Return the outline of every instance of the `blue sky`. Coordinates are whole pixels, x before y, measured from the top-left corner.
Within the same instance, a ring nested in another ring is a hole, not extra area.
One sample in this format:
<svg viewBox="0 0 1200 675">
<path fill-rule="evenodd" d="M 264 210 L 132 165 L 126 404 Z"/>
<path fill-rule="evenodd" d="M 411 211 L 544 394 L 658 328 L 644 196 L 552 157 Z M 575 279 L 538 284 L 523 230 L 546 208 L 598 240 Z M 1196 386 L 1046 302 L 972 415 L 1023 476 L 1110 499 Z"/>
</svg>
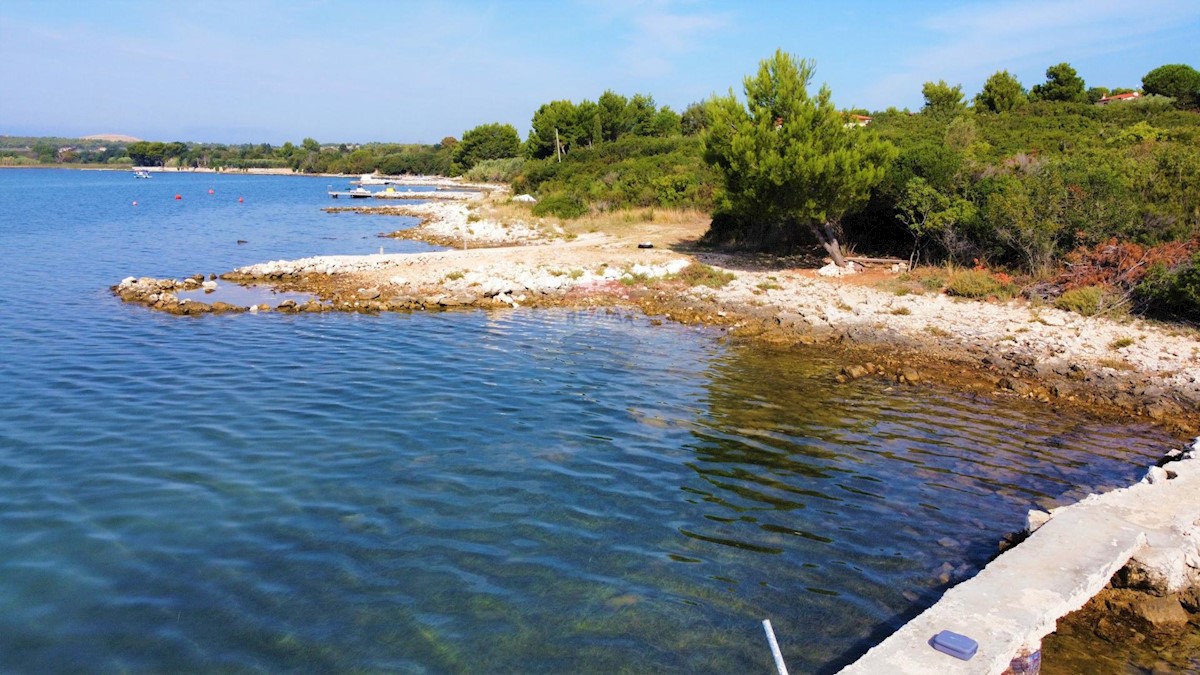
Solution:
<svg viewBox="0 0 1200 675">
<path fill-rule="evenodd" d="M 1090 85 L 1137 87 L 1148 70 L 1172 62 L 1200 67 L 1200 3 L 1196 0 L 891 0 L 759 2 L 718 2 L 703 0 L 609 0 L 412 2 L 408 1 L 256 0 L 185 2 L 162 0 L 0 0 L 0 135 L 78 135 L 120 133 L 156 140 L 283 143 L 311 136 L 323 142 L 435 142 L 485 122 L 512 123 L 524 136 L 535 108 L 554 99 L 595 99 L 608 88 L 626 95 L 645 93 L 678 110 L 715 92 L 740 91 L 742 79 L 777 48 L 816 60 L 816 81 L 827 83 L 840 107 L 921 107 L 921 83 L 943 79 L 973 95 L 992 72 L 1007 68 L 1028 87 L 1044 80 L 1045 67 L 1067 60 Z"/>
</svg>

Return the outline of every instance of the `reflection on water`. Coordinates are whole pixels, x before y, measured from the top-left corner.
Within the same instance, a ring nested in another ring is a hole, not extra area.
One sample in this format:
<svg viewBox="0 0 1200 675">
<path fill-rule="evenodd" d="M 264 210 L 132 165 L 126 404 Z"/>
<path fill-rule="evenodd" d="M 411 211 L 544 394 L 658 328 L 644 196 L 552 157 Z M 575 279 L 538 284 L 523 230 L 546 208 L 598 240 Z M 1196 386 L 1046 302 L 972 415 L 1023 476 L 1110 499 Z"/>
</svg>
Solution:
<svg viewBox="0 0 1200 675">
<path fill-rule="evenodd" d="M 40 311 L 5 311 L 0 330 L 0 670 L 19 672 L 371 671 L 406 672 L 771 672 L 759 621 L 771 618 L 793 672 L 828 672 L 986 561 L 1000 536 L 1021 526 L 1025 510 L 1132 481 L 1171 441 L 1146 427 L 1106 425 L 1009 401 L 994 402 L 930 388 L 895 388 L 871 379 L 835 386 L 820 350 L 788 351 L 723 344 L 710 332 L 602 313 L 555 311 L 217 316 L 187 322 L 119 302 L 106 289 L 127 275 L 176 276 L 283 257 L 354 252 L 379 223 L 322 214 L 324 183 L 312 179 L 164 176 L 154 181 L 37 171 L 0 177 L 0 212 L 22 214 L 0 222 L 0 240 L 28 253 L 7 262 L 6 292 Z M 211 179 L 218 195 L 246 195 L 246 202 L 205 200 Z M 78 198 L 55 201 L 64 188 Z"/>
<path fill-rule="evenodd" d="M 869 379 L 836 386 L 831 378 L 838 366 L 814 349 L 809 353 L 737 346 L 711 368 L 707 411 L 693 431 L 694 469 L 703 482 L 685 487 L 704 518 L 683 534 L 701 543 L 695 551 L 714 551 L 712 544 L 790 559 L 780 570 L 765 556 L 738 556 L 746 562 L 713 565 L 713 578 L 740 584 L 757 581 L 803 596 L 787 614 L 770 616 L 778 631 L 802 643 L 784 647 L 789 662 L 806 671 L 846 662 L 870 645 L 846 638 L 887 633 L 937 597 L 946 585 L 972 575 L 997 552 L 996 544 L 1005 533 L 1021 529 L 1026 509 L 1051 507 L 1133 481 L 1141 470 L 1125 463 L 1146 464 L 1170 446 L 1170 441 L 1145 430 L 1108 426 L 1012 401 L 992 401 L 924 388 L 900 388 Z M 840 643 L 842 652 L 815 647 Z M 683 554 L 701 561 L 703 553 Z"/>
</svg>

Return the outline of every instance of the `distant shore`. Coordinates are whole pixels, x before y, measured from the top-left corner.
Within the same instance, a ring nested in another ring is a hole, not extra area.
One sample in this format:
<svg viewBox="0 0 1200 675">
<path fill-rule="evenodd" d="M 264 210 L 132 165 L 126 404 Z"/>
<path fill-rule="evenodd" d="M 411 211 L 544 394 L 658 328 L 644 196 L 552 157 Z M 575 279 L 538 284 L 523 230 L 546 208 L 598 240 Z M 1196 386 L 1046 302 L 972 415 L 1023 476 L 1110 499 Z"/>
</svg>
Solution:
<svg viewBox="0 0 1200 675">
<path fill-rule="evenodd" d="M 125 279 L 112 290 L 125 300 L 176 314 L 200 314 L 214 311 L 357 312 L 412 311 L 471 307 L 492 308 L 630 306 L 654 318 L 717 326 L 732 336 L 838 351 L 846 364 L 838 380 L 881 376 L 907 385 L 934 381 L 991 395 L 1016 396 L 1055 406 L 1084 407 L 1101 414 L 1136 415 L 1185 437 L 1200 430 L 1200 340 L 1196 331 L 1133 319 L 1118 321 L 1014 302 L 1000 303 L 957 300 L 939 293 L 897 293 L 886 286 L 898 274 L 885 266 L 842 278 L 818 275 L 819 262 L 708 252 L 687 245 L 704 231 L 696 225 L 637 224 L 626 234 L 583 233 L 573 236 L 532 216 L 527 207 L 509 204 L 506 195 L 485 191 L 456 193 L 456 199 L 408 205 L 352 207 L 361 211 L 415 216 L 423 220 L 419 227 L 386 234 L 467 248 L 429 253 L 321 257 L 253 264 L 220 275 L 225 282 L 270 285 L 279 289 L 313 294 L 313 301 L 249 308 L 178 300 L 174 292 L 212 282 L 201 276 L 188 280 Z"/>
<path fill-rule="evenodd" d="M 302 173 L 283 168 L 251 168 L 247 169 L 195 167 L 181 168 L 154 166 L 136 166 L 130 165 L 116 166 L 105 164 L 56 164 L 52 165 L 40 164 L 5 165 L 0 163 L 0 169 L 39 169 L 130 172 L 138 170 L 142 170 L 154 173 L 177 174 L 200 173 L 204 174 L 255 175 L 287 175 L 304 176 L 358 178 L 360 174 Z"/>
</svg>

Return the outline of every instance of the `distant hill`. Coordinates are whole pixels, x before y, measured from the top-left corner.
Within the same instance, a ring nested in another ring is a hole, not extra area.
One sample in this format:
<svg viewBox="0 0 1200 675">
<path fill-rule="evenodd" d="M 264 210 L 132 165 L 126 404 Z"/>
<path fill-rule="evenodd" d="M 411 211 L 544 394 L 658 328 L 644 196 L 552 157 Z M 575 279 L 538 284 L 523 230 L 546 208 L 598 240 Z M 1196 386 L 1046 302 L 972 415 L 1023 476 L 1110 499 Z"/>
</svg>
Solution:
<svg viewBox="0 0 1200 675">
<path fill-rule="evenodd" d="M 96 134 L 83 137 L 86 140 L 97 140 L 113 142 L 123 142 L 127 143 L 138 142 L 142 139 L 130 136 L 118 134 Z"/>
</svg>

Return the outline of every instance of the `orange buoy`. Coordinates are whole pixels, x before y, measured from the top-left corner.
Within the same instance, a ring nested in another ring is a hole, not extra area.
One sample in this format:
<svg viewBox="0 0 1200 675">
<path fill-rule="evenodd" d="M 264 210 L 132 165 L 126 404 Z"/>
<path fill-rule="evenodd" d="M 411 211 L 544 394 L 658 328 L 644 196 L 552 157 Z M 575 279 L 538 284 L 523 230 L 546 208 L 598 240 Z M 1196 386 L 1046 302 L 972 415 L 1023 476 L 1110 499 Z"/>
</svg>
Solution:
<svg viewBox="0 0 1200 675">
<path fill-rule="evenodd" d="M 239 203 L 243 203 L 244 201 L 245 200 L 241 197 L 239 197 L 238 201 Z"/>
<path fill-rule="evenodd" d="M 176 196 L 175 194 L 175 198 L 176 200 L 180 200 L 182 199 L 181 195 L 177 194 Z"/>
<path fill-rule="evenodd" d="M 213 194 L 215 193 L 214 189 L 209 188 L 211 189 L 208 190 L 208 194 L 212 195 Z"/>
</svg>

